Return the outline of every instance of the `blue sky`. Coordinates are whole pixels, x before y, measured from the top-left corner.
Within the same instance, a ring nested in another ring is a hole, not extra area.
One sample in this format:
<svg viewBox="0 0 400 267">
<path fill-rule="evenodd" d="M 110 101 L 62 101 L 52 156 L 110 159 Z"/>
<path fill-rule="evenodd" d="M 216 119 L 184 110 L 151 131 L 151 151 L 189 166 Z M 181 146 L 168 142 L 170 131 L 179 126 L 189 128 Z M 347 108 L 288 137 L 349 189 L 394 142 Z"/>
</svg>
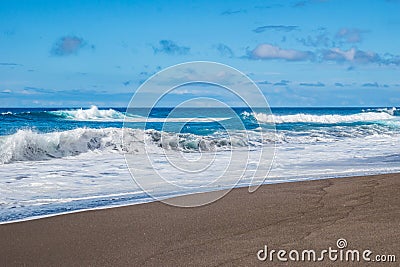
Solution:
<svg viewBox="0 0 400 267">
<path fill-rule="evenodd" d="M 206 60 L 227 64 L 245 73 L 257 83 L 272 106 L 400 106 L 400 0 L 351 1 L 317 0 L 295 1 L 36 1 L 2 0 L 0 4 L 0 107 L 86 107 L 92 105 L 125 107 L 140 84 L 159 70 L 185 61 Z"/>
</svg>

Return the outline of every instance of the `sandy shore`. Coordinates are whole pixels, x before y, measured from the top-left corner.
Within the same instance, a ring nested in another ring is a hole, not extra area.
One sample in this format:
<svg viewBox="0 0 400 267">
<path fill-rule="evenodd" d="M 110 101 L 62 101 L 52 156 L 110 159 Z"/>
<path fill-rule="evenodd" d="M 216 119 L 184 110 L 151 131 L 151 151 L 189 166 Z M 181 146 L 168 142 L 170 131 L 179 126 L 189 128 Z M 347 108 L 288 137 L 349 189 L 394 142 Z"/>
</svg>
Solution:
<svg viewBox="0 0 400 267">
<path fill-rule="evenodd" d="M 262 262 L 257 259 L 257 252 L 266 245 L 271 249 L 300 250 L 307 249 L 322 250 L 331 247 L 336 249 L 336 241 L 340 238 L 347 239 L 348 249 L 371 250 L 375 254 L 397 254 L 397 264 L 379 264 L 379 266 L 396 266 L 400 261 L 400 174 L 345 178 L 280 184 L 262 186 L 256 193 L 249 194 L 246 188 L 236 189 L 222 199 L 210 205 L 188 209 L 171 207 L 158 202 L 104 210 L 84 212 L 0 226 L 0 266 L 188 266 L 214 266 L 218 265 L 235 266 L 294 266 L 305 266 L 301 263 L 269 261 Z M 332 262 L 326 257 L 324 263 L 306 264 L 318 266 L 347 266 L 348 263 Z M 365 263 L 359 263 L 358 266 L 365 266 Z"/>
</svg>

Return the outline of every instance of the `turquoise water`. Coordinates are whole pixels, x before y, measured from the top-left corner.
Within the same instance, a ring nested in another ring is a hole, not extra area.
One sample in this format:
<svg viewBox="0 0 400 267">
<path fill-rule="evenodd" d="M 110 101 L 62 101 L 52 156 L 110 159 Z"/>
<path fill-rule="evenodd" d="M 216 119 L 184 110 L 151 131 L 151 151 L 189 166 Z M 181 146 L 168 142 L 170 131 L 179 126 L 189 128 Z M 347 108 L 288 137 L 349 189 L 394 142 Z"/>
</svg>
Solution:
<svg viewBox="0 0 400 267">
<path fill-rule="evenodd" d="M 0 109 L 0 222 L 4 222 L 52 215 L 66 212 L 154 201 L 132 181 L 124 159 L 123 153 L 135 153 L 139 166 L 145 154 L 140 151 L 141 144 L 137 141 L 140 135 L 148 138 L 150 146 L 148 153 L 159 154 L 163 149 L 178 153 L 184 152 L 190 157 L 195 157 L 198 152 L 213 151 L 220 160 L 225 159 L 230 151 L 250 147 L 254 152 L 265 146 L 276 145 L 276 158 L 265 183 L 292 181 L 400 171 L 400 111 L 394 107 L 370 108 L 271 108 L 272 114 L 257 109 L 233 108 L 233 112 L 223 109 L 187 108 L 174 111 L 170 108 L 154 108 L 147 117 L 147 110 L 137 109 L 127 111 L 122 108 L 102 108 L 92 107 L 88 109 Z M 170 177 L 190 188 L 199 181 L 187 180 L 179 173 L 171 172 Z M 165 197 L 200 192 L 193 189 L 177 192 L 163 192 Z M 132 139 L 129 144 L 122 142 L 121 136 L 124 131 Z M 156 168 L 166 169 L 167 163 L 160 160 Z M 163 133 L 170 137 L 167 143 L 159 138 Z M 248 134 L 245 138 L 242 133 L 245 129 Z M 203 191 L 214 190 L 218 188 L 207 188 Z M 245 186 L 244 181 L 237 186 Z M 162 190 L 155 185 L 154 190 Z"/>
<path fill-rule="evenodd" d="M 234 108 L 235 113 L 242 121 L 246 129 L 252 130 L 258 127 L 268 128 L 269 122 L 275 121 L 277 131 L 284 130 L 296 132 L 306 130 L 326 130 L 333 127 L 344 126 L 349 128 L 360 126 L 383 126 L 382 131 L 397 131 L 400 118 L 400 110 L 392 107 L 390 108 L 272 108 L 273 117 L 269 120 L 265 120 L 262 113 L 255 116 L 249 108 Z M 18 130 L 32 130 L 38 133 L 46 133 L 58 131 L 65 131 L 80 128 L 92 128 L 96 129 L 107 128 L 122 128 L 126 108 L 101 108 L 94 107 L 90 109 L 57 109 L 35 108 L 0 108 L 0 135 L 3 136 L 15 134 Z M 207 109 L 185 108 L 173 114 L 185 118 L 195 118 L 200 116 L 223 118 L 232 114 L 222 109 L 215 108 Z M 201 135 L 211 134 L 223 129 L 217 122 L 199 123 L 193 122 L 181 131 Z M 135 118 L 138 122 L 129 123 L 128 127 L 135 128 L 143 128 L 145 119 L 139 115 L 147 115 L 144 110 L 139 109 L 130 111 L 134 114 L 128 114 L 128 118 Z M 173 108 L 154 108 L 150 113 L 149 118 L 167 118 Z M 162 130 L 163 122 L 148 122 L 144 128 Z"/>
</svg>

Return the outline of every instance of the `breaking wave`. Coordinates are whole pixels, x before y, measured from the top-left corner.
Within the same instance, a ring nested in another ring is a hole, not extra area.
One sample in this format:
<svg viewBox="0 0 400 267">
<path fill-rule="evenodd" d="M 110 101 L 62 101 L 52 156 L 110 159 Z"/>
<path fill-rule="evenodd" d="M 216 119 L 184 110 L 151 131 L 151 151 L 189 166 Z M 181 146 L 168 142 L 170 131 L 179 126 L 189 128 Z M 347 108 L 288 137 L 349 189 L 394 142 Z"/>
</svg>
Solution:
<svg viewBox="0 0 400 267">
<path fill-rule="evenodd" d="M 100 109 L 96 106 L 92 106 L 91 108 L 87 109 L 74 109 L 50 111 L 32 111 L 16 113 L 9 112 L 4 112 L 0 114 L 2 116 L 6 116 L 33 119 L 31 118 L 54 119 L 61 119 L 75 121 L 105 122 L 161 122 L 159 123 L 168 122 L 214 122 L 226 120 L 231 118 L 214 118 L 216 117 L 208 118 L 201 117 L 189 118 L 177 118 L 173 117 L 163 118 L 150 118 L 141 116 L 118 111 L 113 109 Z"/>
<path fill-rule="evenodd" d="M 92 106 L 91 108 L 87 109 L 71 109 L 67 110 L 45 111 L 36 111 L 10 112 L 12 111 L 2 112 L 0 115 L 6 117 L 13 117 L 31 119 L 39 118 L 46 119 L 60 119 L 80 121 L 123 121 L 125 117 L 124 113 L 113 109 L 101 110 L 96 106 Z M 130 115 L 126 116 L 134 118 L 139 116 Z"/>
<path fill-rule="evenodd" d="M 378 136 L 384 139 L 400 135 L 399 127 L 391 127 L 386 125 L 374 124 L 370 125 L 346 126 L 336 126 L 300 131 L 283 130 L 275 132 L 261 128 L 249 131 L 216 132 L 207 136 L 185 133 L 173 133 L 154 130 L 148 130 L 125 128 L 105 128 L 101 129 L 81 128 L 65 131 L 46 133 L 40 133 L 30 130 L 20 130 L 14 134 L 0 137 L 0 165 L 20 161 L 37 161 L 74 156 L 93 151 L 101 153 L 131 153 L 135 154 L 154 153 L 159 153 L 163 150 L 178 151 L 190 153 L 213 151 L 222 151 L 234 149 L 255 149 L 266 144 L 282 144 L 286 143 L 299 144 L 310 144 L 320 142 L 334 142 L 349 138 L 363 138 L 373 136 Z"/>
<path fill-rule="evenodd" d="M 16 134 L 0 137 L 0 163 L 5 164 L 17 161 L 36 161 L 73 156 L 92 151 L 109 152 L 132 153 L 158 152 L 162 149 L 189 152 L 224 150 L 230 149 L 234 147 L 245 147 L 249 145 L 257 145 L 257 141 L 249 141 L 246 134 L 239 132 L 230 137 L 222 133 L 209 136 L 200 136 L 192 134 L 178 134 L 162 132 L 154 130 L 127 129 L 113 128 L 96 129 L 84 128 L 79 128 L 77 129 L 61 132 L 43 133 L 38 133 L 31 130 L 19 130 Z"/>
<path fill-rule="evenodd" d="M 330 124 L 344 123 L 376 121 L 395 119 L 394 113 L 395 109 L 391 113 L 382 111 L 380 112 L 365 112 L 356 114 L 346 115 L 340 115 L 336 114 L 332 115 L 320 115 L 304 114 L 282 115 L 277 115 L 261 113 L 255 113 L 243 112 L 241 116 L 248 117 L 254 117 L 258 122 L 263 123 L 274 123 L 278 124 L 287 123 L 307 123 Z"/>
<path fill-rule="evenodd" d="M 69 110 L 49 111 L 48 113 L 67 119 L 74 120 L 79 120 L 83 121 L 92 120 L 101 120 L 99 121 L 112 120 L 112 121 L 119 120 L 121 121 L 125 119 L 125 114 L 121 112 L 117 111 L 113 109 L 103 110 L 99 110 L 97 106 L 93 106 L 89 109 L 81 109 Z"/>
</svg>

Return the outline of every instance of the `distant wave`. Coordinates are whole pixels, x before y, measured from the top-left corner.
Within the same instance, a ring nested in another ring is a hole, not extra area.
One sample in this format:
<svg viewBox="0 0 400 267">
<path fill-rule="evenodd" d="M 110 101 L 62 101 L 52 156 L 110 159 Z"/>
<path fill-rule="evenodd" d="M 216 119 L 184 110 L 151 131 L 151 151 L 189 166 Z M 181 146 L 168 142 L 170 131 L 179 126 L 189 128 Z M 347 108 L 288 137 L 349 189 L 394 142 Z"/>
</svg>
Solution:
<svg viewBox="0 0 400 267">
<path fill-rule="evenodd" d="M 91 108 L 89 109 L 81 109 L 69 110 L 49 111 L 48 113 L 59 116 L 66 119 L 75 120 L 85 121 L 92 120 L 97 120 L 102 121 L 109 120 L 113 121 L 117 120 L 121 121 L 125 119 L 125 114 L 121 112 L 117 111 L 113 109 L 104 110 L 100 110 L 97 106 L 91 106 Z"/>
<path fill-rule="evenodd" d="M 207 122 L 220 121 L 230 119 L 228 118 L 165 118 L 149 118 L 131 114 L 125 114 L 121 112 L 112 109 L 104 110 L 99 110 L 97 106 L 93 106 L 89 109 L 63 110 L 58 111 L 54 111 L 48 112 L 54 115 L 60 116 L 67 119 L 81 121 L 101 121 L 103 122 L 110 121 L 141 122 Z"/>
<path fill-rule="evenodd" d="M 332 115 L 321 115 L 303 114 L 283 115 L 279 115 L 260 113 L 255 113 L 243 112 L 241 116 L 248 117 L 254 117 L 258 122 L 263 123 L 274 123 L 278 124 L 287 123 L 308 123 L 331 124 L 343 123 L 358 122 L 365 122 L 372 121 L 389 120 L 395 118 L 395 116 L 388 113 L 389 112 L 365 112 L 356 114 L 348 115 L 340 115 L 336 114 Z"/>
<path fill-rule="evenodd" d="M 13 112 L 15 113 L 9 111 L 1 113 L 2 116 L 8 116 L 22 118 L 58 118 L 71 120 L 84 121 L 109 121 L 107 120 L 114 121 L 118 120 L 122 122 L 125 117 L 124 113 L 117 111 L 113 109 L 104 110 L 100 110 L 97 106 L 93 106 L 89 109 L 73 109 L 67 110 L 45 111 L 39 111 L 31 110 L 33 111 Z"/>
<path fill-rule="evenodd" d="M 0 114 L 3 116 L 10 116 L 28 118 L 56 118 L 68 120 L 79 121 L 107 122 L 162 122 L 214 122 L 226 120 L 231 118 L 196 118 L 175 118 L 171 117 L 165 118 L 149 118 L 136 115 L 132 114 L 126 114 L 122 112 L 112 109 L 108 109 L 104 110 L 100 109 L 96 106 L 92 106 L 91 108 L 87 109 L 70 109 L 66 110 L 46 111 L 31 111 L 16 113 L 8 112 L 4 112 Z"/>
<path fill-rule="evenodd" d="M 381 108 L 371 109 L 363 110 L 363 112 L 382 112 L 387 113 L 393 116 L 400 115 L 400 110 L 395 107 L 391 107 L 393 108 Z"/>
<path fill-rule="evenodd" d="M 165 118 L 159 118 L 145 117 L 133 114 L 128 114 L 112 109 L 99 109 L 96 105 L 88 109 L 70 109 L 51 111 L 26 111 L 18 113 L 13 113 L 9 111 L 0 113 L 3 117 L 14 117 L 30 119 L 34 118 L 51 119 L 60 119 L 78 121 L 107 122 L 158 122 L 162 123 L 167 122 L 216 122 L 231 119 L 226 117 L 195 118 L 175 118 L 171 117 Z M 250 113 L 246 111 L 241 113 L 242 119 L 253 119 L 261 123 L 274 123 L 278 124 L 287 123 L 311 123 L 328 124 L 376 121 L 380 121 L 393 119 L 400 116 L 400 110 L 394 107 L 390 108 L 379 108 L 362 110 L 361 113 L 347 115 L 335 114 L 328 115 L 328 114 L 321 115 L 302 113 L 287 115 L 282 115 L 259 113 Z"/>
</svg>

